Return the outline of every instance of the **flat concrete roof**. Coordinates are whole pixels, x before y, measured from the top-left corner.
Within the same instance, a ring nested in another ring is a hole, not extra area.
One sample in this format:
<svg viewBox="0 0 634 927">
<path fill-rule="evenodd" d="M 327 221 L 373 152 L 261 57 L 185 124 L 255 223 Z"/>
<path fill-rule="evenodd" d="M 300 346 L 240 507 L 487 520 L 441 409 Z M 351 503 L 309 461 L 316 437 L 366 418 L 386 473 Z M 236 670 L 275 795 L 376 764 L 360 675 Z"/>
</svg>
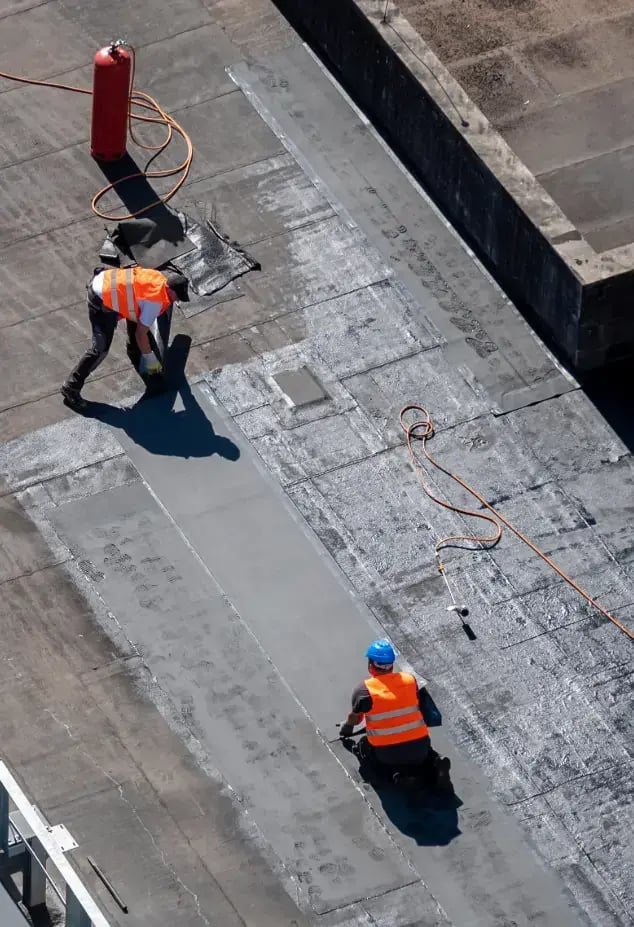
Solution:
<svg viewBox="0 0 634 927">
<path fill-rule="evenodd" d="M 467 0 L 399 0 L 400 9 L 593 248 L 600 253 L 634 242 L 634 195 L 631 182 L 634 136 L 630 118 L 634 93 L 634 0 L 610 0 L 609 4 L 587 0 Z"/>
<path fill-rule="evenodd" d="M 401 405 L 416 400 L 428 407 L 439 429 L 433 451 L 495 501 L 595 595 L 628 622 L 634 597 L 629 515 L 632 486 L 631 433 L 614 431 L 572 379 L 564 375 L 515 310 L 267 0 L 158 3 L 144 0 L 116 6 L 117 29 L 138 47 L 139 85 L 155 93 L 191 132 L 196 150 L 192 176 L 174 205 L 207 204 L 222 229 L 262 264 L 197 315 L 176 314 L 172 333 L 192 338 L 186 381 L 174 394 L 131 408 L 140 391 L 118 334 L 112 354 L 85 391 L 93 404 L 84 418 L 63 407 L 57 389 L 88 340 L 84 285 L 103 239 L 103 223 L 89 214 L 89 199 L 103 180 L 88 155 L 86 102 L 50 91 L 0 86 L 7 128 L 0 142 L 0 286 L 3 291 L 0 396 L 1 752 L 53 823 L 64 822 L 80 845 L 71 857 L 114 925 L 391 927 L 479 925 L 625 927 L 633 912 L 631 645 L 510 538 L 489 554 L 448 553 L 450 575 L 470 606 L 476 639 L 470 642 L 450 614 L 431 544 L 463 523 L 429 504 L 409 467 L 397 418 Z M 432 740 L 452 759 L 458 802 L 445 804 L 429 797 L 417 808 L 360 780 L 356 764 L 335 738 L 353 687 L 364 674 L 363 646 L 376 634 L 389 633 L 409 665 L 428 680 L 445 718 Z M 114 11 L 97 2 L 8 3 L 0 12 L 16 40 L 0 49 L 0 67 L 89 83 L 91 54 L 111 36 Z M 305 368 L 326 396 L 294 408 L 274 378 Z M 93 857 L 130 908 L 123 916 L 86 861 Z"/>
</svg>

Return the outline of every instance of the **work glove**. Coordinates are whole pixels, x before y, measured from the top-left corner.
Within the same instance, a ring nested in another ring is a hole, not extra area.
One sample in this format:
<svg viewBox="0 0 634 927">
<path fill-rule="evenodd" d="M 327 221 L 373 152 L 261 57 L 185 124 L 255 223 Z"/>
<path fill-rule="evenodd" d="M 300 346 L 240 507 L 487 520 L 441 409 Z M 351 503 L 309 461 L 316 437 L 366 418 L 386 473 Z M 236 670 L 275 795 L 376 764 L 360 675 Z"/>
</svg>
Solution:
<svg viewBox="0 0 634 927">
<path fill-rule="evenodd" d="M 155 356 L 153 352 L 148 354 L 142 354 L 140 360 L 139 371 L 142 376 L 148 376 L 160 374 L 162 373 L 162 366 L 159 360 Z"/>
<path fill-rule="evenodd" d="M 341 738 L 348 738 L 352 736 L 354 731 L 354 725 L 347 723 L 345 723 L 340 726 L 339 732 Z"/>
</svg>

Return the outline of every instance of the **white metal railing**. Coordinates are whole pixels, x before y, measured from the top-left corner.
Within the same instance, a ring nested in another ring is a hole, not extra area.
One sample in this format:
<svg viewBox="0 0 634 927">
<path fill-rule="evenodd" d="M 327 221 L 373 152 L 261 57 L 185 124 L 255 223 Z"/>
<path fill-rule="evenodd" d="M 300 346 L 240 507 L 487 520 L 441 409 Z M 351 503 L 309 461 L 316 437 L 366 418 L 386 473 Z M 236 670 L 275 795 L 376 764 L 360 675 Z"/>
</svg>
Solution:
<svg viewBox="0 0 634 927">
<path fill-rule="evenodd" d="M 65 927 L 111 927 L 68 859 L 60 839 L 60 832 L 69 836 L 62 826 L 53 827 L 46 822 L 36 806 L 32 804 L 6 764 L 0 760 L 0 858 L 9 872 L 17 863 L 23 872 L 23 899 L 28 908 L 45 902 L 47 884 L 55 892 L 65 909 Z M 49 858 L 64 882 L 64 890 L 60 888 L 47 872 L 46 863 Z M 17 816 L 24 822 L 25 826 L 21 826 L 16 823 Z M 16 808 L 18 815 L 11 813 L 11 804 Z M 71 846 L 76 846 L 73 840 Z"/>
</svg>

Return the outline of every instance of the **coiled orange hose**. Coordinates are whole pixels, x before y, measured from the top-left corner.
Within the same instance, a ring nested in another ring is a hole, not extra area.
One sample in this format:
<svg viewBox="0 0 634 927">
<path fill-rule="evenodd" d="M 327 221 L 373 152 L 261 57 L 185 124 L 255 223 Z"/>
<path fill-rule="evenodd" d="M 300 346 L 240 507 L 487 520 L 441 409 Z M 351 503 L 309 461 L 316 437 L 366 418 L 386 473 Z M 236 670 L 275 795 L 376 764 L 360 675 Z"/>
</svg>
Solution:
<svg viewBox="0 0 634 927">
<path fill-rule="evenodd" d="M 493 547 L 499 542 L 503 533 L 503 526 L 511 531 L 593 607 L 612 623 L 631 640 L 634 640 L 634 633 L 604 608 L 583 589 L 542 550 L 490 504 L 486 500 L 481 494 L 463 479 L 438 463 L 428 451 L 427 442 L 434 434 L 434 426 L 430 414 L 423 406 L 416 404 L 409 404 L 402 409 L 399 416 L 400 423 L 405 435 L 413 468 L 427 496 L 435 503 L 458 514 L 482 520 L 490 524 L 494 530 L 490 536 L 456 535 L 443 538 L 434 546 L 437 555 L 442 547 L 454 542 L 465 541 Z M 434 495 L 426 483 L 424 471 L 416 455 L 414 448 L 414 441 L 421 441 L 425 458 L 431 465 L 448 476 L 469 493 L 483 506 L 488 510 L 489 514 L 462 508 Z M 405 420 L 409 413 L 415 413 L 416 417 L 409 425 Z"/>
<path fill-rule="evenodd" d="M 175 195 L 185 182 L 189 173 L 193 158 L 193 146 L 190 136 L 176 120 L 166 112 L 154 98 L 149 95 L 134 89 L 136 58 L 134 48 L 127 46 L 131 52 L 132 62 L 128 118 L 131 138 L 142 149 L 154 152 L 144 171 L 139 171 L 121 178 L 99 190 L 91 200 L 91 209 L 99 217 L 108 221 L 117 222 L 136 217 L 145 213 L 156 206 L 166 203 Z M 155 178 L 173 176 L 178 174 L 182 175 L 168 193 L 134 212 L 118 215 L 111 215 L 100 210 L 97 205 L 107 193 L 124 183 L 137 178 Z M 147 167 L 171 142 L 174 132 L 180 135 L 185 142 L 187 149 L 186 157 L 178 166 L 169 169 L 148 171 Z M 158 145 L 149 145 L 141 143 L 134 137 L 132 120 L 166 126 L 168 136 Z M 0 77 L 14 82 L 68 91 L 75 93 L 92 96 L 92 90 L 78 87 L 54 81 L 28 78 L 0 71 Z M 133 111 L 134 106 L 151 112 L 156 115 L 145 115 Z"/>
</svg>

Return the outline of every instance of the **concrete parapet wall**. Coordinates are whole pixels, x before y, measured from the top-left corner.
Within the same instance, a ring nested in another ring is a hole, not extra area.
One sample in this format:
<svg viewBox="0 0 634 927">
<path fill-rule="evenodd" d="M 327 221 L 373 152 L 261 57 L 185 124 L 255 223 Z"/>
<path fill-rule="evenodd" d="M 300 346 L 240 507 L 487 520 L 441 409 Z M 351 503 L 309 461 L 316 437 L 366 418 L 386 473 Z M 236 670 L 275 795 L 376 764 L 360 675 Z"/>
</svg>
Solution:
<svg viewBox="0 0 634 927">
<path fill-rule="evenodd" d="M 405 19 L 389 3 L 386 12 L 385 0 L 275 0 L 277 6 L 328 62 L 349 93 L 370 118 L 451 221 L 476 250 L 508 294 L 577 371 L 589 370 L 634 353 L 634 314 L 630 310 L 634 288 L 634 254 L 629 246 L 598 256 Z"/>
</svg>

